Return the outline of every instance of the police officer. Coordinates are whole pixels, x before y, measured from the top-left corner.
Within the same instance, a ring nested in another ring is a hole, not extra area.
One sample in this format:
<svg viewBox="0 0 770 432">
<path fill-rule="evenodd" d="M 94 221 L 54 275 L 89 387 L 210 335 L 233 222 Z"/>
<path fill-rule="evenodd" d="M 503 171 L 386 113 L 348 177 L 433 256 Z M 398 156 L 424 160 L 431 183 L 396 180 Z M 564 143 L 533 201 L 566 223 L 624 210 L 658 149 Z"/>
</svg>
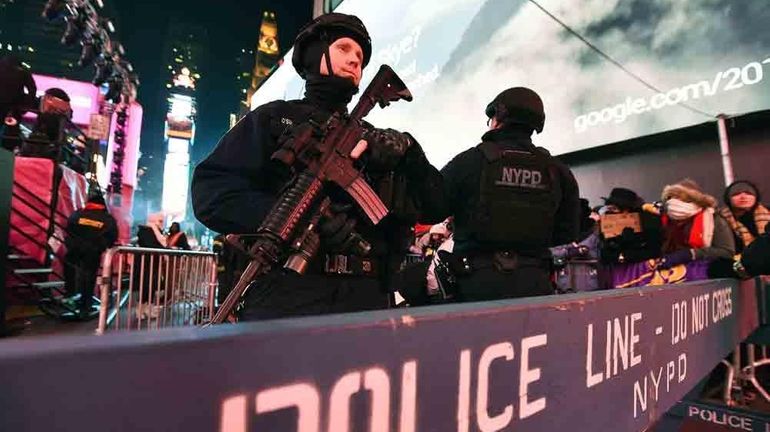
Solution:
<svg viewBox="0 0 770 432">
<path fill-rule="evenodd" d="M 391 210 L 391 214 L 376 226 L 371 226 L 347 197 L 331 188 L 334 214 L 320 223 L 321 249 L 307 274 L 300 275 L 278 269 L 263 277 L 247 291 L 241 319 L 250 320 L 309 314 L 318 314 L 383 308 L 389 305 L 383 282 L 395 257 L 408 247 L 409 227 L 418 216 L 429 222 L 439 222 L 444 216 L 443 199 L 433 191 L 441 189 L 441 175 L 428 162 L 418 143 L 409 135 L 392 130 L 371 128 L 363 135 L 367 148 L 364 154 L 367 180 Z M 331 13 L 318 18 L 300 30 L 294 45 L 293 66 L 306 83 L 305 97 L 300 100 L 276 101 L 257 107 L 225 134 L 210 155 L 196 167 L 192 182 L 192 201 L 196 217 L 205 225 L 216 232 L 246 234 L 255 232 L 277 198 L 281 189 L 291 180 L 294 168 L 270 158 L 280 146 L 279 138 L 294 126 L 311 120 L 322 123 L 334 113 L 346 113 L 348 104 L 357 91 L 363 69 L 370 60 L 372 49 L 368 32 L 360 19 L 350 15 Z M 354 230 L 373 246 L 368 256 L 360 256 L 347 249 L 348 239 Z"/>
<path fill-rule="evenodd" d="M 531 88 L 515 87 L 503 91 L 485 108 L 490 130 L 482 136 L 482 143 L 458 155 L 442 169 L 450 213 L 454 215 L 455 228 L 452 270 L 456 273 L 460 300 L 471 301 L 553 294 L 549 275 L 550 257 L 548 247 L 576 241 L 579 230 L 579 195 L 577 183 L 569 169 L 542 148 L 533 146 L 531 136 L 533 131 L 540 133 L 544 128 L 545 114 L 541 98 Z"/>
<path fill-rule="evenodd" d="M 67 251 L 65 258 L 65 277 L 66 288 L 69 295 L 80 294 L 79 307 L 80 318 L 85 319 L 90 318 L 90 313 L 93 291 L 96 280 L 101 254 L 116 242 L 118 234 L 116 221 L 107 210 L 104 197 L 97 191 L 91 193 L 84 208 L 73 212 L 69 218 L 67 223 L 65 243 Z"/>
</svg>

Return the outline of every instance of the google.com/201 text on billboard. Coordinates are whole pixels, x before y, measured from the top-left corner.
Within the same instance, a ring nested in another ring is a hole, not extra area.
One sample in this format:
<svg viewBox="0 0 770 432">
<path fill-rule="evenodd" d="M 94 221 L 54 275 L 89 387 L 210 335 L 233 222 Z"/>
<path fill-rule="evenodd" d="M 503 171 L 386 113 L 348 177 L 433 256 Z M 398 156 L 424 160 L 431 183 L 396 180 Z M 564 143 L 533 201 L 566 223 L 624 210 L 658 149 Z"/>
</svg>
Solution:
<svg viewBox="0 0 770 432">
<path fill-rule="evenodd" d="M 590 127 L 613 122 L 617 124 L 622 122 L 632 115 L 637 115 L 705 97 L 711 97 L 720 92 L 725 92 L 735 90 L 760 83 L 764 77 L 764 65 L 770 64 L 770 57 L 760 61 L 753 61 L 746 64 L 742 67 L 732 67 L 717 73 L 712 80 L 704 80 L 658 93 L 646 98 L 638 98 L 626 97 L 625 101 L 617 104 L 576 117 L 574 121 L 574 128 L 578 133 L 586 131 Z"/>
</svg>

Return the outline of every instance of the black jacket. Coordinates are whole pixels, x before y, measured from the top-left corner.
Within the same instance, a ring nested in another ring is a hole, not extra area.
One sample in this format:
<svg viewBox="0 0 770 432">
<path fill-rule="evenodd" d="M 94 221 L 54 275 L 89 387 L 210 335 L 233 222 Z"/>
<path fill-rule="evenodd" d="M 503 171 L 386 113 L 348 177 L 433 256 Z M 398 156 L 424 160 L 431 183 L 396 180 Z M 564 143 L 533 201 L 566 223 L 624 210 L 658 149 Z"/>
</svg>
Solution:
<svg viewBox="0 0 770 432">
<path fill-rule="evenodd" d="M 486 162 L 482 151 L 476 146 L 459 154 L 446 165 L 441 171 L 444 178 L 445 193 L 450 213 L 454 215 L 455 233 L 455 250 L 460 251 L 471 251 L 485 246 L 476 243 L 468 233 L 473 230 L 471 226 L 474 213 L 479 205 L 479 188 L 483 167 Z M 519 252 L 536 255 L 547 252 L 545 248 L 575 242 L 579 232 L 579 217 L 580 213 L 579 192 L 577 182 L 568 167 L 555 158 L 548 156 L 557 176 L 556 181 L 559 205 L 554 219 L 553 234 L 551 240 L 539 245 L 532 245 L 528 250 Z M 481 140 L 497 142 L 506 149 L 533 151 L 537 148 L 532 143 L 529 133 L 512 129 L 495 129 L 484 134 Z"/>
<path fill-rule="evenodd" d="M 145 248 L 164 249 L 165 248 L 158 240 L 154 232 L 150 226 L 144 225 L 139 225 L 137 232 L 137 246 L 140 247 Z"/>
<path fill-rule="evenodd" d="M 600 255 L 603 262 L 610 264 L 617 263 L 634 263 L 660 257 L 662 253 L 663 229 L 660 216 L 640 208 L 634 209 L 640 216 L 641 233 L 635 233 L 628 228 L 620 235 L 609 239 L 601 237 Z"/>
<path fill-rule="evenodd" d="M 106 249 L 112 246 L 117 239 L 118 233 L 117 224 L 115 220 L 103 206 L 98 207 L 89 204 L 86 208 L 73 212 L 68 219 L 67 228 L 67 235 L 65 242 L 68 253 L 73 254 L 83 254 L 87 255 L 100 254 Z"/>
<path fill-rule="evenodd" d="M 308 120 L 325 121 L 332 113 L 306 100 L 275 101 L 259 107 L 248 114 L 223 136 L 212 153 L 195 168 L 191 186 L 193 208 L 196 216 L 204 225 L 217 232 L 224 233 L 255 233 L 276 200 L 280 190 L 288 183 L 292 175 L 290 169 L 280 162 L 271 160 L 271 156 L 279 147 L 278 139 L 294 125 L 298 125 Z M 398 203 L 382 198 L 392 210 L 391 214 L 376 227 L 366 226 L 362 215 L 356 230 L 375 247 L 389 239 L 388 230 L 396 226 L 403 227 L 413 224 L 416 219 L 427 222 L 437 222 L 446 217 L 442 197 L 434 192 L 441 189 L 441 177 L 437 169 L 431 166 L 423 156 L 419 169 L 411 169 L 409 173 L 396 171 L 393 184 L 402 184 L 403 197 Z M 381 191 L 380 186 L 388 175 L 371 176 L 367 179 L 375 191 Z"/>
</svg>

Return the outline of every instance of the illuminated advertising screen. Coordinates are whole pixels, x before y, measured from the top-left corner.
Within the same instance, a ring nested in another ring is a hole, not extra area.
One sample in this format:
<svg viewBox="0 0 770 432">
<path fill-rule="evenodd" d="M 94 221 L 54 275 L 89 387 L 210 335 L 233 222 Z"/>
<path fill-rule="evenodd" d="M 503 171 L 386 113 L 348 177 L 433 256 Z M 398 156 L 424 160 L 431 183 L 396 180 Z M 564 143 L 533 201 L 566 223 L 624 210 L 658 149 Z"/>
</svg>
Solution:
<svg viewBox="0 0 770 432">
<path fill-rule="evenodd" d="M 183 95 L 174 93 L 169 96 L 169 109 L 166 119 L 166 137 L 193 140 L 194 134 L 194 117 L 195 113 L 194 100 L 193 96 Z"/>
<path fill-rule="evenodd" d="M 371 33 L 374 48 L 372 61 L 365 71 L 362 86 L 366 86 L 381 64 L 388 63 L 404 79 L 414 95 L 413 103 L 399 102 L 383 110 L 375 109 L 368 119 L 378 127 L 389 127 L 411 132 L 421 143 L 432 162 L 440 166 L 460 152 L 478 143 L 487 126 L 484 109 L 497 93 L 511 86 L 527 86 L 541 94 L 546 108 L 546 129 L 533 140 L 558 155 L 713 120 L 718 113 L 737 114 L 770 108 L 770 62 L 770 8 L 765 1 L 706 0 L 539 0 L 537 4 L 523 0 L 393 0 L 385 2 L 345 0 L 335 11 L 359 15 Z M 252 107 L 274 100 L 302 98 L 305 83 L 295 74 L 290 61 L 286 61 L 252 98 Z"/>
<path fill-rule="evenodd" d="M 168 139 L 169 151 L 166 155 L 163 178 L 162 209 L 165 214 L 177 218 L 185 218 L 189 186 L 189 164 L 190 160 L 189 151 L 189 141 L 183 139 L 173 138 Z"/>
</svg>

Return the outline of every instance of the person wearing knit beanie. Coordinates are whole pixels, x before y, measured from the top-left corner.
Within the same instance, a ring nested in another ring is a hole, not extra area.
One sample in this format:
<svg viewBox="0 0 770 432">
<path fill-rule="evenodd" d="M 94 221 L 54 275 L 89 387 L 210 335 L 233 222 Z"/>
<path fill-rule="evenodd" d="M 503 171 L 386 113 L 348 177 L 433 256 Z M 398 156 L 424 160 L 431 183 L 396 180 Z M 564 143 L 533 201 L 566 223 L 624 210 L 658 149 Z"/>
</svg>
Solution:
<svg viewBox="0 0 770 432">
<path fill-rule="evenodd" d="M 734 182 L 726 188 L 723 197 L 725 206 L 720 209 L 720 214 L 725 218 L 733 232 L 737 251 L 740 252 L 764 232 L 770 220 L 770 211 L 760 203 L 761 199 L 759 190 L 752 182 L 745 180 L 739 180 Z"/>
</svg>

